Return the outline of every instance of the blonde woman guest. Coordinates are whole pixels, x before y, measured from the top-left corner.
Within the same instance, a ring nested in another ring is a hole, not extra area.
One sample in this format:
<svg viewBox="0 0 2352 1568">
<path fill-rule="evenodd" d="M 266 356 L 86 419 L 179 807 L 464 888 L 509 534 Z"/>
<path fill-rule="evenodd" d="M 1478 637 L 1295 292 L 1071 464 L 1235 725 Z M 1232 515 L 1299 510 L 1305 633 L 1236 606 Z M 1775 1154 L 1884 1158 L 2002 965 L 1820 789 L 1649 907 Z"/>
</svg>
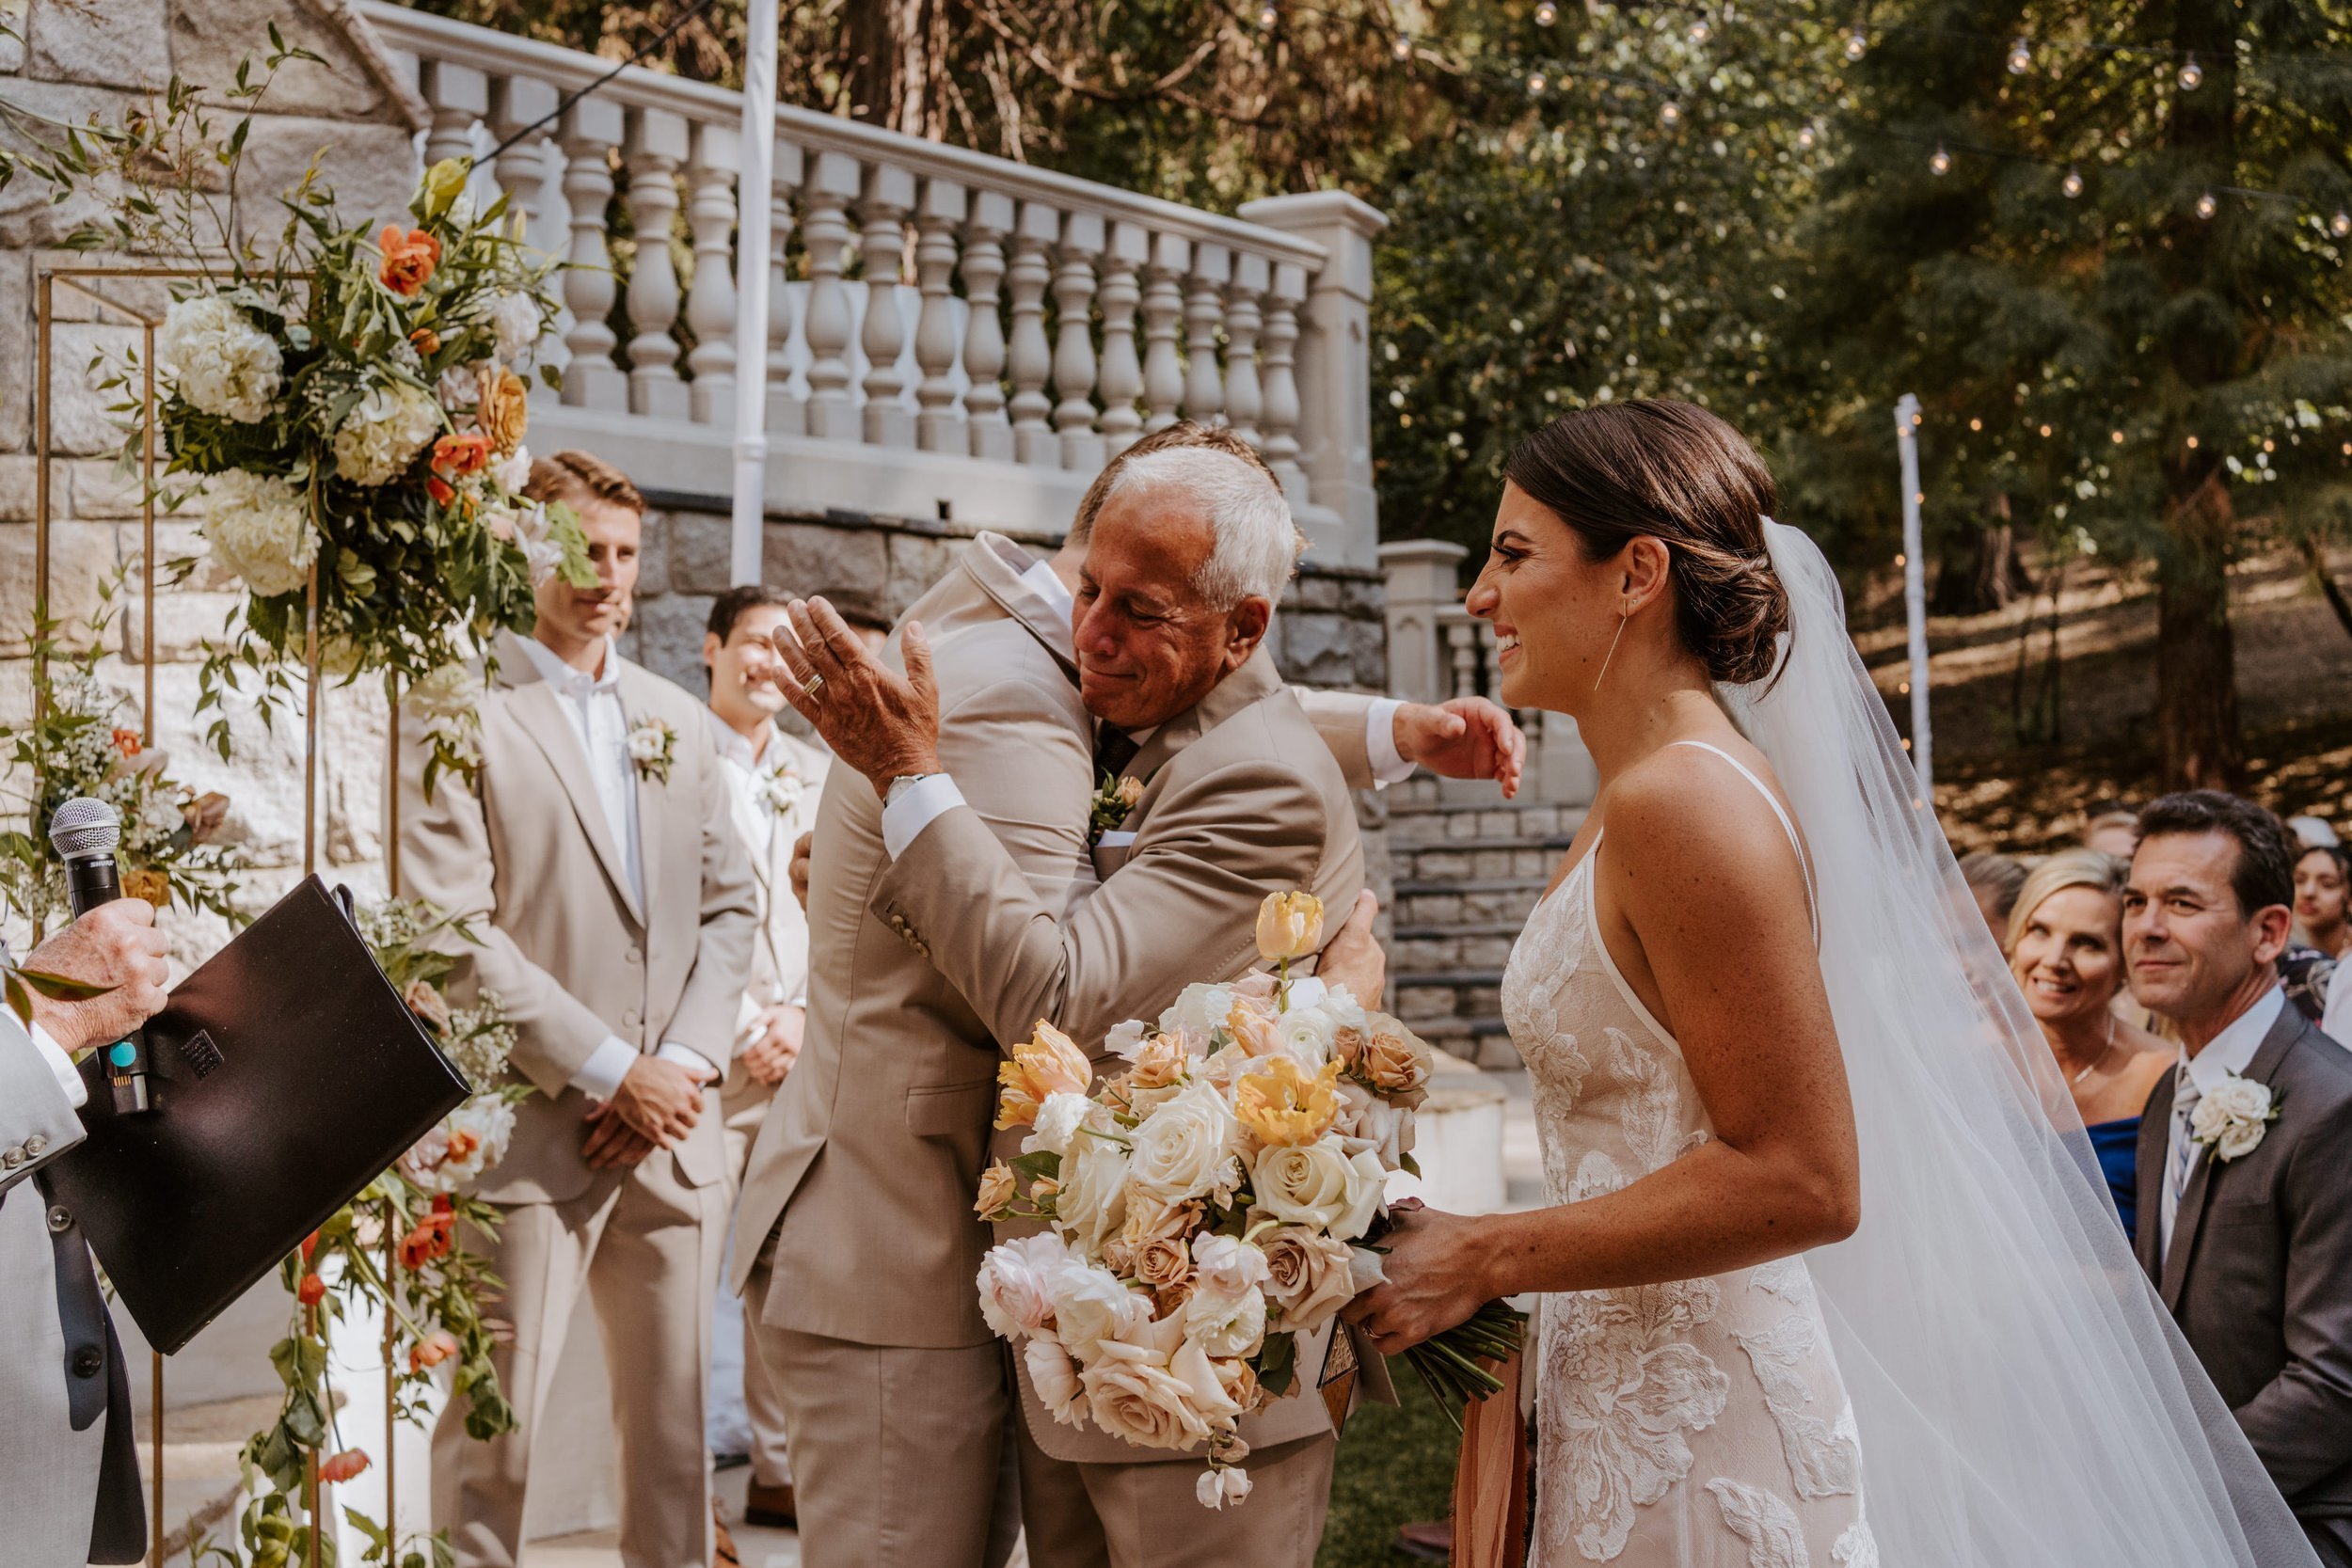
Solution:
<svg viewBox="0 0 2352 1568">
<path fill-rule="evenodd" d="M 2174 1049 L 2151 1033 L 2118 1017 L 2113 1005 L 2127 977 L 2120 927 L 2127 863 L 2097 849 L 2077 848 L 2052 856 L 2026 877 L 2011 911 L 2005 943 L 2013 974 L 2055 1057 L 2088 1132 L 2127 1236 L 2136 1235 L 2136 1150 L 2141 1112 L 2155 1084 L 2176 1060 Z"/>
</svg>

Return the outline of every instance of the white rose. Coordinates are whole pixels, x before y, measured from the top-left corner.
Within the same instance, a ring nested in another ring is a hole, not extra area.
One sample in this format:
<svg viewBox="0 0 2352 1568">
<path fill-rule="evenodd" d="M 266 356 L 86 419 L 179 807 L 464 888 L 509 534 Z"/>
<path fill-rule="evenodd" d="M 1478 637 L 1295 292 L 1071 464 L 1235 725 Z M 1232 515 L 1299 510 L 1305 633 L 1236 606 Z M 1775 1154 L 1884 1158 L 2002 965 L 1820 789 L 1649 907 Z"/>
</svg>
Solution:
<svg viewBox="0 0 2352 1568">
<path fill-rule="evenodd" d="M 407 383 L 396 382 L 373 386 L 346 417 L 331 441 L 338 475 L 361 485 L 382 485 L 399 475 L 444 427 L 439 408 L 432 397 Z"/>
<path fill-rule="evenodd" d="M 1099 1346 L 1099 1355 L 1080 1373 L 1091 1417 L 1106 1432 L 1136 1447 L 1182 1449 L 1207 1440 L 1211 1428 L 1195 1404 L 1189 1387 L 1169 1372 L 1168 1352 L 1155 1347 L 1105 1339 Z"/>
<path fill-rule="evenodd" d="M 2197 1140 L 2213 1145 L 2216 1157 L 2224 1162 L 2237 1159 L 2259 1146 L 2266 1132 L 2273 1101 L 2268 1086 L 2233 1074 L 2200 1099 L 2190 1113 L 2191 1131 Z"/>
<path fill-rule="evenodd" d="M 242 579 L 256 595 L 267 597 L 301 591 L 318 550 L 319 539 L 300 493 L 278 477 L 234 469 L 208 477 L 204 483 L 206 515 L 202 529 L 216 560 Z"/>
<path fill-rule="evenodd" d="M 1284 1225 L 1263 1234 L 1261 1243 L 1271 1275 L 1263 1290 L 1276 1312 L 1276 1326 L 1286 1332 L 1313 1332 L 1360 1292 L 1351 1275 L 1351 1249 L 1345 1244 L 1300 1225 Z M 1253 1210 L 1249 1218 L 1254 1227 L 1260 1212 Z"/>
<path fill-rule="evenodd" d="M 1026 1154 L 1046 1151 L 1067 1158 L 1082 1124 L 1094 1107 L 1084 1094 L 1057 1090 L 1049 1094 L 1040 1106 L 1032 1131 L 1023 1141 L 1022 1153 Z"/>
<path fill-rule="evenodd" d="M 1214 1428 L 1229 1427 L 1242 1413 L 1240 1405 L 1235 1402 L 1209 1352 L 1188 1330 L 1168 1359 L 1169 1375 L 1185 1388 L 1191 1403 L 1206 1424 Z"/>
<path fill-rule="evenodd" d="M 1226 985 L 1195 984 L 1185 988 L 1174 1003 L 1160 1015 L 1158 1025 L 1162 1033 L 1183 1032 L 1192 1040 L 1205 1044 L 1216 1030 L 1223 1027 L 1233 1004 L 1233 989 Z"/>
<path fill-rule="evenodd" d="M 659 759 L 664 750 L 667 737 L 665 732 L 654 725 L 646 724 L 631 730 L 627 738 L 628 755 L 633 761 L 649 762 Z"/>
<path fill-rule="evenodd" d="M 1140 1053 L 1147 1034 L 1147 1025 L 1142 1020 L 1128 1020 L 1113 1027 L 1105 1037 L 1105 1048 L 1113 1054 L 1132 1063 Z"/>
<path fill-rule="evenodd" d="M 977 1279 L 979 1306 L 991 1330 L 1003 1338 L 1014 1340 L 1040 1333 L 1054 1317 L 1055 1306 L 1050 1284 L 1072 1259 L 1060 1238 L 1046 1232 L 993 1246 L 985 1256 Z"/>
<path fill-rule="evenodd" d="M 535 346 L 541 331 L 541 311 L 537 301 L 526 293 L 511 292 L 500 294 L 490 312 L 490 322 L 496 335 L 499 356 L 510 363 L 522 364 Z"/>
<path fill-rule="evenodd" d="M 1086 1404 L 1078 1369 L 1063 1347 L 1052 1338 L 1030 1338 L 1024 1351 L 1024 1363 L 1038 1397 L 1057 1422 L 1083 1429 Z"/>
<path fill-rule="evenodd" d="M 1232 1295 L 1198 1291 L 1185 1301 L 1185 1336 L 1212 1356 L 1243 1357 L 1255 1354 L 1263 1339 L 1267 1307 L 1263 1292 L 1254 1287 Z"/>
<path fill-rule="evenodd" d="M 1211 1085 L 1192 1084 L 1152 1112 L 1132 1133 L 1133 1156 L 1128 1177 L 1138 1189 L 1171 1204 L 1199 1196 L 1230 1180 L 1228 1164 L 1243 1146 L 1243 1129 L 1224 1099 Z"/>
<path fill-rule="evenodd" d="M 1311 1227 L 1343 1242 L 1363 1235 L 1376 1213 L 1386 1176 L 1375 1154 L 1366 1149 L 1347 1155 L 1337 1139 L 1329 1135 L 1310 1146 L 1267 1148 L 1256 1159 L 1252 1184 L 1259 1204 L 1279 1219 Z"/>
<path fill-rule="evenodd" d="M 513 452 L 493 456 L 488 467 L 489 475 L 499 485 L 510 493 L 519 495 L 528 483 L 532 467 L 532 459 L 527 448 L 518 444 Z"/>
<path fill-rule="evenodd" d="M 1277 1022 L 1281 1053 L 1290 1057 L 1311 1074 L 1318 1070 L 1329 1057 L 1338 1022 L 1321 1006 L 1317 1006 L 1286 1012 Z"/>
<path fill-rule="evenodd" d="M 1054 1268 L 1045 1281 L 1053 1303 L 1053 1328 L 1057 1338 L 1082 1360 L 1092 1357 L 1101 1342 L 1128 1334 L 1151 1321 L 1150 1298 L 1126 1287 L 1106 1269 L 1072 1259 Z"/>
<path fill-rule="evenodd" d="M 213 294 L 172 303 L 156 339 L 158 364 L 173 389 L 199 411 L 245 423 L 256 423 L 266 418 L 282 384 L 282 357 L 277 341 L 230 301 Z"/>
<path fill-rule="evenodd" d="M 1359 1147 L 1372 1150 L 1386 1169 L 1402 1169 L 1402 1156 L 1412 1148 L 1413 1118 L 1411 1113 L 1389 1102 L 1352 1079 L 1342 1078 L 1338 1085 L 1342 1111 L 1332 1130 L 1346 1140 L 1351 1154 Z"/>
<path fill-rule="evenodd" d="M 1229 1502 L 1240 1504 L 1250 1495 L 1252 1484 L 1246 1471 L 1240 1467 L 1230 1466 L 1219 1469 L 1205 1469 L 1197 1480 L 1195 1496 L 1201 1506 L 1220 1510 Z"/>
<path fill-rule="evenodd" d="M 1128 1150 L 1107 1137 L 1078 1136 L 1061 1168 L 1056 1200 L 1057 1222 L 1074 1243 L 1089 1256 L 1099 1256 L 1104 1239 L 1117 1230 L 1125 1218 L 1125 1189 L 1130 1164 Z"/>
<path fill-rule="evenodd" d="M 1232 1296 L 1266 1284 L 1270 1275 L 1266 1256 L 1258 1246 L 1235 1237 L 1215 1233 L 1196 1235 L 1190 1243 L 1198 1291 Z"/>
</svg>

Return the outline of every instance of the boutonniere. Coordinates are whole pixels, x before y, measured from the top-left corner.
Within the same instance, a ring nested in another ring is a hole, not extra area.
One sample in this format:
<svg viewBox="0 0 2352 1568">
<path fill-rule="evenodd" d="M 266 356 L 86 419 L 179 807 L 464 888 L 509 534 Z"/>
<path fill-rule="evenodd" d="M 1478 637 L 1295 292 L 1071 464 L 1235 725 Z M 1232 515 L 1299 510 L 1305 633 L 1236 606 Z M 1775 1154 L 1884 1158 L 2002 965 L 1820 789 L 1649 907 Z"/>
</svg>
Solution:
<svg viewBox="0 0 2352 1568">
<path fill-rule="evenodd" d="M 1096 847 L 1105 832 L 1119 826 L 1137 803 L 1144 789 L 1144 782 L 1132 775 L 1115 776 L 1105 773 L 1090 803 L 1089 848 Z"/>
<path fill-rule="evenodd" d="M 788 764 L 776 772 L 767 775 L 762 782 L 761 801 L 772 815 L 780 818 L 789 816 L 804 798 L 806 786 L 795 769 Z"/>
<path fill-rule="evenodd" d="M 2276 1120 L 2280 1111 L 2269 1086 L 2232 1072 L 2218 1086 L 2202 1096 L 2189 1113 L 2191 1143 L 2209 1148 L 2217 1162 L 2228 1163 L 2254 1150 L 2264 1139 L 2269 1122 Z"/>
<path fill-rule="evenodd" d="M 639 721 L 630 727 L 627 739 L 628 754 L 640 777 L 666 784 L 675 757 L 676 732 L 664 721 L 650 718 Z"/>
</svg>

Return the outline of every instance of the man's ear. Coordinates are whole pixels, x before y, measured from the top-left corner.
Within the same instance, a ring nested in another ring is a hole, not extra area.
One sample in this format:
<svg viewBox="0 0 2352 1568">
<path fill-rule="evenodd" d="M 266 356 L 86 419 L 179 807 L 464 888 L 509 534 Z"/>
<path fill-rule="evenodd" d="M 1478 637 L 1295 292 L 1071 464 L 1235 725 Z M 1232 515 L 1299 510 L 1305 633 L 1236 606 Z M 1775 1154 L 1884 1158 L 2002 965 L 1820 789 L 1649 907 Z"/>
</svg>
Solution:
<svg viewBox="0 0 2352 1568">
<path fill-rule="evenodd" d="M 716 658 L 723 646 L 721 639 L 714 633 L 707 631 L 702 645 L 701 661 L 707 672 L 714 673 Z"/>
<path fill-rule="evenodd" d="M 2287 906 L 2272 905 L 2258 911 L 2255 917 L 2256 939 L 2255 957 L 2258 964 L 2273 964 L 2288 946 L 2292 936 L 2293 913 Z"/>
<path fill-rule="evenodd" d="M 1224 669 L 1228 673 L 1237 669 L 1252 656 L 1263 641 L 1270 624 L 1273 607 L 1266 599 L 1253 595 L 1246 598 L 1229 613 L 1229 640 L 1225 653 Z"/>
</svg>

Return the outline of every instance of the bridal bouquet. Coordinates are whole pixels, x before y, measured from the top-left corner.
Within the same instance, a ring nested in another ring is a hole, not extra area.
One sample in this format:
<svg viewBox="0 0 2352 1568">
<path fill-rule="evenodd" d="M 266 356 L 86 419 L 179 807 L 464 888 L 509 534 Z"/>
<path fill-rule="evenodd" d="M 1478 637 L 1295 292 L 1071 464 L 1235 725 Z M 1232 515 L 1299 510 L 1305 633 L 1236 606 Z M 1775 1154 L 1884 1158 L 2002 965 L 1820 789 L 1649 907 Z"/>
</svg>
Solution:
<svg viewBox="0 0 2352 1568">
<path fill-rule="evenodd" d="M 1125 1069 L 1096 1084 L 1087 1053 L 1045 1021 L 1000 1069 L 999 1129 L 1029 1127 L 1021 1156 L 986 1171 L 976 1209 L 990 1221 L 1042 1221 L 1042 1230 L 993 1247 L 977 1280 L 981 1308 L 993 1332 L 1019 1347 L 1035 1390 L 1057 1421 L 1102 1430 L 1138 1448 L 1208 1449 L 1198 1497 L 1217 1509 L 1248 1496 L 1241 1418 L 1295 1389 L 1299 1346 L 1380 1277 L 1376 1240 L 1390 1171 L 1411 1170 L 1412 1117 L 1432 1074 L 1429 1048 L 1393 1017 L 1363 1007 L 1343 989 L 1290 985 L 1288 964 L 1320 946 L 1321 905 L 1309 895 L 1270 896 L 1259 917 L 1259 949 L 1278 971 L 1186 988 L 1154 1023 L 1124 1022 L 1104 1042 Z M 1517 1333 L 1518 1318 L 1497 1306 L 1411 1354 L 1445 1369 L 1434 1393 L 1478 1397 L 1501 1386 L 1475 1364 Z"/>
</svg>

